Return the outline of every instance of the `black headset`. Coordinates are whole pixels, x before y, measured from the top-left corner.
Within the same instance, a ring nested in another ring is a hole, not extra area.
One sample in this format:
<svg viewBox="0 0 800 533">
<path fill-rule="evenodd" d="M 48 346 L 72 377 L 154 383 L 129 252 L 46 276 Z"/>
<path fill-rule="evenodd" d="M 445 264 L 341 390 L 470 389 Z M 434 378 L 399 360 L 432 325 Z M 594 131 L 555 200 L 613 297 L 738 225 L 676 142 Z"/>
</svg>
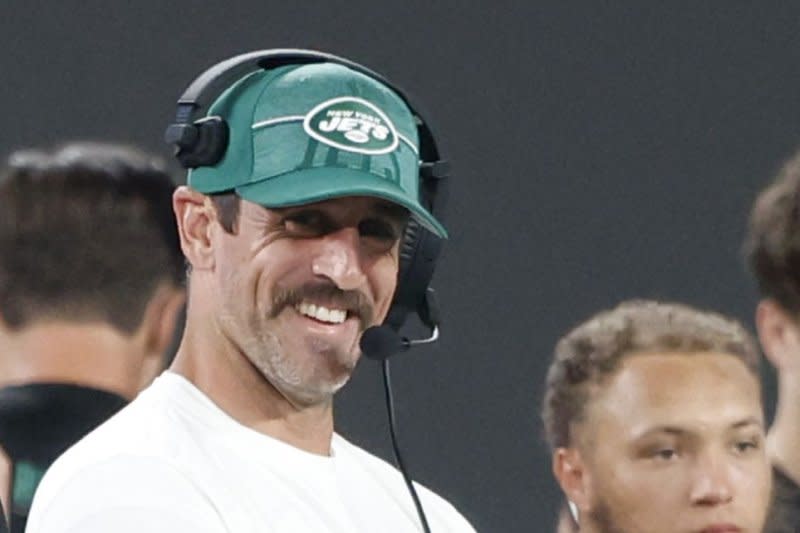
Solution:
<svg viewBox="0 0 800 533">
<path fill-rule="evenodd" d="M 342 65 L 376 80 L 391 89 L 401 97 L 411 111 L 418 129 L 420 166 L 419 177 L 420 203 L 441 222 L 450 164 L 442 159 L 430 128 L 404 92 L 377 73 L 361 65 L 340 57 L 315 51 L 299 49 L 272 49 L 252 52 L 232 57 L 209 68 L 192 82 L 179 99 L 175 121 L 165 131 L 165 141 L 175 147 L 175 155 L 184 168 L 192 168 L 216 165 L 223 157 L 228 145 L 228 125 L 221 116 L 204 117 L 209 106 L 225 89 L 249 73 L 286 66 L 328 62 Z M 410 313 L 416 313 L 422 322 L 438 334 L 438 310 L 430 284 L 442 243 L 441 239 L 411 218 L 408 223 L 401 245 L 397 289 L 384 325 L 396 332 L 402 327 Z M 381 358 L 409 347 L 412 341 L 401 339 L 375 357 Z"/>
</svg>

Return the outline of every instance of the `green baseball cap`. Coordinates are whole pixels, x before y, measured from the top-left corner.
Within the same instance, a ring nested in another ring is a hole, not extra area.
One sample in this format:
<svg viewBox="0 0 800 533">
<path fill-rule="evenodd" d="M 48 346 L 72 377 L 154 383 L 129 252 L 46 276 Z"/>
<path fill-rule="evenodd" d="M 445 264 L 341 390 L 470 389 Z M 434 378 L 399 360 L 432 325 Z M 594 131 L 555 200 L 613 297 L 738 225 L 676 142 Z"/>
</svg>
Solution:
<svg viewBox="0 0 800 533">
<path fill-rule="evenodd" d="M 447 238 L 447 231 L 419 201 L 419 142 L 415 119 L 403 99 L 393 90 L 377 80 L 341 64 L 326 62 L 300 65 L 290 65 L 249 74 L 231 86 L 209 107 L 208 116 L 221 116 L 229 125 L 229 144 L 223 159 L 214 166 L 189 170 L 188 184 L 203 194 L 233 190 L 241 197 L 269 208 L 287 207 L 347 196 L 371 196 L 386 199 L 408 209 L 420 224 L 442 238 Z"/>
</svg>

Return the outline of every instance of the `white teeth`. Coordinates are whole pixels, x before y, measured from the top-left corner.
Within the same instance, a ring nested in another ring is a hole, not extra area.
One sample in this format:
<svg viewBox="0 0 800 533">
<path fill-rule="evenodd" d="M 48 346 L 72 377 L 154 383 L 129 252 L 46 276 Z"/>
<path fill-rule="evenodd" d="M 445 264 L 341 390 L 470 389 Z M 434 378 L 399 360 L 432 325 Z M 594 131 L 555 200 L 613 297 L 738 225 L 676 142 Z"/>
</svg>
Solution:
<svg viewBox="0 0 800 533">
<path fill-rule="evenodd" d="M 302 302 L 294 307 L 302 314 L 323 322 L 332 323 L 340 323 L 344 322 L 347 316 L 347 311 L 338 309 L 329 309 L 325 307 L 305 302 Z"/>
</svg>

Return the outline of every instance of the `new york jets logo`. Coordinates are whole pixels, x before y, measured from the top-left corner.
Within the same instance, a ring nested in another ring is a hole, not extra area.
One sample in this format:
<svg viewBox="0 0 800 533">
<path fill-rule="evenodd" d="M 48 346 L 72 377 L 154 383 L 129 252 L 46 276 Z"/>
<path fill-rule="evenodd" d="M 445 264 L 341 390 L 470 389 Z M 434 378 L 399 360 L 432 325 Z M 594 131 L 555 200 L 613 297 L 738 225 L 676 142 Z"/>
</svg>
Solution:
<svg viewBox="0 0 800 533">
<path fill-rule="evenodd" d="M 321 142 L 342 150 L 373 155 L 388 153 L 394 150 L 398 144 L 398 135 L 394 126 L 385 113 L 369 102 L 355 97 L 340 97 L 323 102 L 312 109 L 306 116 L 303 123 L 304 128 L 308 135 Z"/>
</svg>

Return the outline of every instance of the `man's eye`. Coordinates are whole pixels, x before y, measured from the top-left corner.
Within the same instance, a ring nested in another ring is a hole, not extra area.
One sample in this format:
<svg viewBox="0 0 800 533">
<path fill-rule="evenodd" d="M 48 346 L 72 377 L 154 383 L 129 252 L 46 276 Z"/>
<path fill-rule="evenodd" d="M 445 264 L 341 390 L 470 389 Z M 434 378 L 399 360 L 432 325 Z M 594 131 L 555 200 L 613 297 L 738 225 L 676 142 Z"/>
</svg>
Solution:
<svg viewBox="0 0 800 533">
<path fill-rule="evenodd" d="M 386 221 L 374 219 L 363 220 L 359 225 L 359 233 L 364 237 L 375 238 L 384 241 L 394 241 L 400 238 L 400 229 L 394 225 Z"/>
<path fill-rule="evenodd" d="M 738 441 L 734 443 L 734 447 L 737 453 L 743 454 L 751 452 L 760 448 L 759 442 L 755 440 L 746 440 L 742 441 Z"/>
<path fill-rule="evenodd" d="M 304 211 L 291 214 L 285 217 L 284 222 L 285 228 L 291 232 L 306 234 L 318 233 L 324 231 L 325 222 L 320 214 L 315 212 L 308 212 Z"/>
<path fill-rule="evenodd" d="M 678 458 L 678 452 L 673 448 L 656 448 L 651 453 L 651 458 L 661 461 L 670 461 Z"/>
</svg>

